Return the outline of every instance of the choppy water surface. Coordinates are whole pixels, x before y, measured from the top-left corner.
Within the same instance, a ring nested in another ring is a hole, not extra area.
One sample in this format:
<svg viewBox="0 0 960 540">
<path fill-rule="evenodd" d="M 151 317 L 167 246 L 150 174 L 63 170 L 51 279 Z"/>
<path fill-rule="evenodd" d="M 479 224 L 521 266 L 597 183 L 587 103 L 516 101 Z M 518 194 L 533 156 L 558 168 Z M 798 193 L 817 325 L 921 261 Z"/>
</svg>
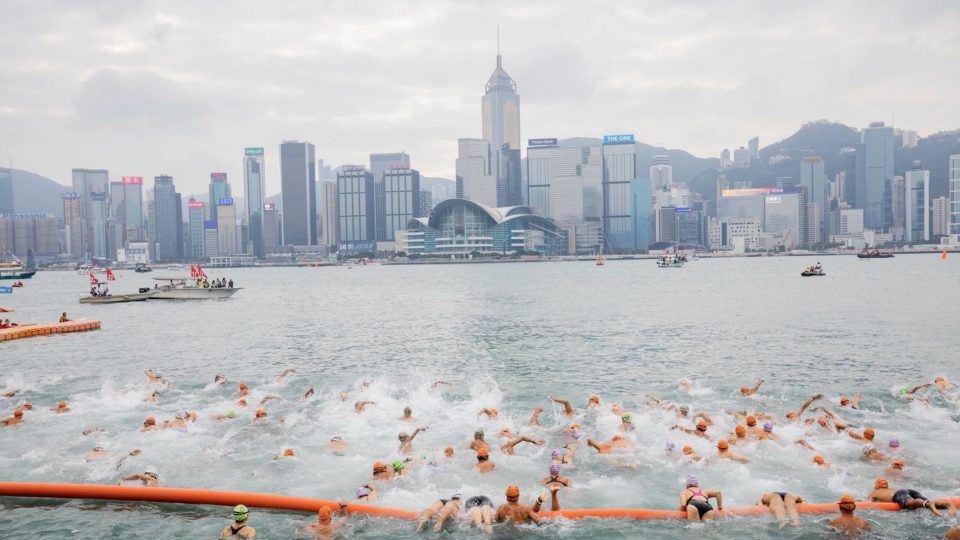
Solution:
<svg viewBox="0 0 960 540">
<path fill-rule="evenodd" d="M 789 490 L 818 502 L 835 501 L 843 492 L 865 497 L 877 475 L 920 489 L 928 496 L 958 496 L 956 446 L 960 432 L 957 405 L 931 395 L 931 406 L 900 401 L 899 388 L 942 376 L 957 379 L 958 260 L 917 255 L 868 262 L 849 257 L 825 257 L 826 278 L 798 277 L 809 257 L 699 260 L 682 269 L 656 269 L 651 261 L 611 261 L 601 269 L 588 262 L 452 266 L 242 269 L 226 271 L 244 290 L 230 300 L 87 306 L 76 302 L 88 279 L 69 272 L 44 272 L 1 302 L 21 322 L 54 321 L 60 312 L 103 321 L 102 331 L 22 340 L 0 344 L 0 387 L 22 393 L 0 402 L 4 417 L 26 398 L 36 406 L 22 426 L 0 429 L 0 480 L 116 483 L 121 475 L 156 467 L 164 485 L 350 499 L 356 487 L 369 480 L 372 463 L 396 458 L 398 433 L 419 425 L 431 427 L 414 442 L 416 458 L 427 458 L 405 478 L 382 485 L 382 505 L 419 510 L 440 496 L 486 494 L 499 504 L 507 484 L 518 483 L 526 500 L 534 496 L 568 420 L 546 398 L 553 395 L 571 399 L 587 436 L 609 441 L 620 422 L 605 406 L 618 402 L 634 412 L 634 450 L 609 458 L 581 446 L 569 475 L 575 487 L 560 493 L 564 507 L 674 508 L 686 474 L 698 474 L 705 488 L 723 490 L 725 507 L 752 505 L 763 491 Z M 777 426 L 781 441 L 737 447 L 754 462 L 693 465 L 667 457 L 663 446 L 670 441 L 713 455 L 712 443 L 669 430 L 677 418 L 645 407 L 646 392 L 709 413 L 716 423 L 710 432 L 727 434 L 736 424 L 724 411 L 761 409 L 781 415 L 818 391 L 830 406 L 862 390 L 864 411 L 840 410 L 852 425 L 875 428 L 879 446 L 900 437 L 907 468 L 901 479 L 860 460 L 861 442 L 796 426 Z M 166 505 L 6 500 L 0 518 L 2 536 L 98 538 L 163 537 L 214 537 L 228 521 L 228 509 Z M 597 537 L 814 538 L 824 535 L 827 517 L 805 516 L 803 526 L 779 532 L 770 518 L 731 519 L 705 525 L 611 520 L 558 521 L 536 529 L 499 528 L 495 537 Z M 493 451 L 494 472 L 482 476 L 471 469 L 473 454 L 465 448 L 479 427 L 493 444 L 502 426 L 548 441 L 543 447 L 519 445 L 515 457 Z M 884 515 L 865 512 L 886 539 L 939 537 L 955 520 L 935 520 L 928 512 Z M 254 511 L 251 521 L 264 539 L 293 537 L 313 516 Z M 409 522 L 355 517 L 342 532 L 343 537 L 378 538 L 414 536 Z M 180 409 L 196 410 L 202 419 L 184 431 L 138 432 L 146 415 L 168 420 Z M 834 467 L 814 468 L 810 452 L 791 442 L 802 436 L 815 445 Z M 126 271 L 114 291 L 133 291 L 151 278 Z M 266 404 L 270 423 L 252 424 L 254 404 L 267 396 L 281 397 Z M 737 389 L 761 376 L 767 381 L 756 398 L 741 399 Z M 335 434 L 351 442 L 344 456 L 331 455 L 325 444 Z M 147 383 L 142 370 L 150 367 L 173 382 L 169 389 Z M 603 411 L 585 415 L 583 407 L 592 393 L 604 399 Z M 247 409 L 235 405 L 238 383 L 251 386 Z M 544 406 L 540 430 L 525 427 L 534 406 Z M 87 463 L 86 453 L 99 443 L 111 457 Z M 74 410 L 60 416 L 46 410 L 62 399 Z M 116 457 L 134 448 L 144 451 L 115 469 Z M 413 426 L 397 420 L 406 404 L 418 420 Z M 497 421 L 476 417 L 484 406 L 501 411 Z M 363 415 L 353 413 L 354 400 L 375 400 Z M 286 447 L 295 449 L 298 458 L 272 461 Z M 233 408 L 239 418 L 223 422 L 211 418 Z M 483 535 L 461 524 L 457 536 L 479 538 Z M 441 458 L 446 445 L 458 449 L 452 462 Z M 277 383 L 276 376 L 287 366 L 298 372 Z M 162 391 L 157 405 L 144 400 L 157 387 Z M 218 371 L 229 378 L 223 387 L 211 384 Z M 680 391 L 679 379 L 695 383 L 692 392 Z M 90 426 L 106 431 L 82 437 Z M 431 389 L 438 378 L 453 384 Z M 313 385 L 316 396 L 299 399 Z"/>
</svg>

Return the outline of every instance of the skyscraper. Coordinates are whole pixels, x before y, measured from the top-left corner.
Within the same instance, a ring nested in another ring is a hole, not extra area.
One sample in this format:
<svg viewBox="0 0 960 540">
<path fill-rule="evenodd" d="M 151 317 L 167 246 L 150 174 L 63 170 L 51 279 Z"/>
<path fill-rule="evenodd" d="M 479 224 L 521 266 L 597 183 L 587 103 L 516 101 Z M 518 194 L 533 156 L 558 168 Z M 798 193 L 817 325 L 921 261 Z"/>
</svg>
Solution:
<svg viewBox="0 0 960 540">
<path fill-rule="evenodd" d="M 741 146 L 733 151 L 733 168 L 749 168 L 751 165 L 751 151 Z"/>
<path fill-rule="evenodd" d="M 393 168 L 410 168 L 410 156 L 404 152 L 395 152 L 393 153 L 380 153 L 370 154 L 370 168 L 374 181 L 374 200 L 375 240 L 381 241 L 393 238 L 393 233 L 386 224 L 386 218 L 384 184 L 384 173 Z"/>
<path fill-rule="evenodd" d="M 837 173 L 842 175 L 842 189 L 840 193 L 840 198 L 847 204 L 852 206 L 856 204 L 856 180 L 857 176 L 856 172 L 857 152 L 855 148 L 842 148 L 840 151 L 840 172 Z"/>
<path fill-rule="evenodd" d="M 156 260 L 164 262 L 177 260 L 179 256 L 181 240 L 178 234 L 182 227 L 177 222 L 178 217 L 177 196 L 173 178 L 167 175 L 156 176 L 153 191 L 153 210 L 151 218 L 154 236 L 148 240 L 153 244 Z"/>
<path fill-rule="evenodd" d="M 65 248 L 66 253 L 75 258 L 79 258 L 83 256 L 83 222 L 81 214 L 81 198 L 79 194 L 74 192 L 61 193 L 61 197 L 63 205 L 63 213 Z"/>
<path fill-rule="evenodd" d="M 385 221 L 386 233 L 384 237 L 386 241 L 394 241 L 396 231 L 406 229 L 408 220 L 423 216 L 420 205 L 420 172 L 407 166 L 397 165 L 383 173 Z"/>
<path fill-rule="evenodd" d="M 649 195 L 649 181 L 647 181 L 647 199 L 645 207 L 636 208 L 634 193 L 632 182 L 638 180 L 636 147 L 634 136 L 630 135 L 608 135 L 604 137 L 602 150 L 603 160 L 603 175 L 602 180 L 603 198 L 603 226 L 606 236 L 606 244 L 609 249 L 633 251 L 639 249 L 647 249 L 647 244 L 639 248 L 635 229 L 634 210 L 645 211 L 648 217 L 653 212 Z M 647 236 L 649 240 L 649 217 Z"/>
<path fill-rule="evenodd" d="M 264 258 L 264 253 L 262 223 L 262 209 L 266 201 L 265 186 L 264 152 L 262 147 L 245 148 L 244 163 L 244 188 L 249 241 L 249 246 L 245 251 L 253 254 L 258 258 Z"/>
<path fill-rule="evenodd" d="M 267 254 L 273 252 L 280 244 L 280 232 L 279 228 L 276 208 L 273 203 L 265 203 L 263 207 L 263 234 L 264 252 Z"/>
<path fill-rule="evenodd" d="M 656 191 L 672 184 L 672 168 L 669 155 L 656 155 L 651 158 L 651 164 L 649 170 L 652 190 Z"/>
<path fill-rule="evenodd" d="M 458 139 L 458 157 L 456 161 L 456 175 L 457 197 L 467 199 L 489 207 L 497 207 L 497 179 L 492 169 L 491 147 L 489 141 L 482 139 L 462 139 Z"/>
<path fill-rule="evenodd" d="M 236 222 L 236 208 L 232 198 L 221 198 L 216 202 L 217 210 L 217 242 L 219 255 L 234 255 L 238 254 L 238 242 Z"/>
<path fill-rule="evenodd" d="M 375 207 L 373 174 L 362 167 L 348 167 L 337 173 L 337 197 L 338 203 L 337 214 L 338 218 L 337 235 L 339 242 L 371 242 L 375 240 L 375 222 L 373 212 Z"/>
<path fill-rule="evenodd" d="M 948 235 L 950 230 L 950 199 L 944 195 L 933 199 L 932 204 L 932 212 L 931 231 L 933 236 L 939 236 Z"/>
<path fill-rule="evenodd" d="M 217 221 L 217 201 L 223 198 L 232 198 L 232 191 L 227 179 L 227 174 L 223 172 L 210 172 L 209 197 L 208 204 L 209 202 L 210 218 Z"/>
<path fill-rule="evenodd" d="M 120 181 L 110 181 L 108 228 L 108 258 L 113 258 L 117 256 L 117 250 L 125 247 L 126 243 L 125 218 L 126 209 L 124 203 L 124 184 Z"/>
<path fill-rule="evenodd" d="M 960 154 L 950 155 L 948 161 L 948 172 L 950 199 L 950 235 L 960 235 Z"/>
<path fill-rule="evenodd" d="M 826 241 L 828 237 L 827 224 L 827 215 L 829 210 L 827 194 L 827 189 L 824 160 L 819 156 L 802 158 L 800 166 L 800 184 L 806 188 L 808 204 L 815 205 L 818 209 L 818 222 L 808 222 L 809 237 L 804 241 L 813 245 L 813 238 L 820 239 L 817 243 Z"/>
<path fill-rule="evenodd" d="M 905 225 L 905 217 L 906 195 L 907 190 L 905 180 L 903 176 L 894 176 L 891 185 L 891 209 L 892 219 L 890 231 L 893 235 L 895 240 L 903 240 Z"/>
<path fill-rule="evenodd" d="M 0 215 L 7 214 L 13 214 L 15 213 L 12 177 L 12 170 L 5 168 L 0 168 Z"/>
<path fill-rule="evenodd" d="M 311 246 L 317 244 L 317 212 L 315 147 L 308 142 L 283 141 L 280 148 L 281 160 L 282 207 L 283 211 L 283 236 L 285 245 L 298 246 Z"/>
<path fill-rule="evenodd" d="M 888 229 L 893 225 L 892 204 L 892 182 L 894 174 L 894 131 L 892 127 L 886 127 L 883 122 L 874 122 L 861 131 L 861 143 L 857 149 L 856 192 L 856 207 L 864 209 L 865 228 L 877 230 Z"/>
<path fill-rule="evenodd" d="M 72 180 L 73 192 L 80 194 L 81 204 L 81 210 L 83 246 L 82 252 L 75 255 L 82 258 L 93 257 L 106 257 L 106 236 L 108 215 L 106 202 L 109 182 L 109 175 L 107 170 L 74 168 L 72 172 Z"/>
<path fill-rule="evenodd" d="M 553 219 L 558 223 L 571 224 L 582 222 L 586 220 L 597 221 L 601 220 L 602 160 L 601 147 L 557 147 L 557 139 L 529 139 L 527 151 L 528 203 L 543 217 Z"/>
<path fill-rule="evenodd" d="M 333 246 L 337 245 L 339 241 L 337 237 L 337 206 L 338 202 L 337 195 L 337 186 L 336 181 L 325 181 L 321 182 L 323 195 L 323 224 L 322 245 L 329 246 Z"/>
<path fill-rule="evenodd" d="M 909 242 L 930 241 L 930 221 L 929 217 L 930 207 L 930 172 L 924 169 L 921 161 L 914 161 L 911 169 L 905 173 L 905 217 L 904 222 L 905 234 L 904 241 Z"/>
<path fill-rule="evenodd" d="M 204 229 L 205 213 L 204 203 L 190 198 L 188 205 L 188 219 L 189 241 L 190 248 L 188 256 L 190 261 L 200 261 L 204 259 L 205 255 Z"/>
<path fill-rule="evenodd" d="M 492 158 L 489 174 L 495 177 L 495 193 L 497 197 L 490 206 L 509 206 L 510 193 L 519 194 L 519 189 L 510 189 L 511 172 L 520 173 L 519 162 L 515 165 L 509 160 L 504 159 L 505 151 L 521 149 L 520 129 L 520 100 L 516 90 L 516 84 L 505 71 L 502 66 L 502 60 L 498 50 L 495 69 L 485 85 L 485 93 L 482 99 L 482 138 L 489 142 Z"/>
<path fill-rule="evenodd" d="M 748 141 L 748 148 L 750 153 L 751 159 L 759 159 L 760 156 L 759 151 L 759 137 L 754 137 Z"/>
<path fill-rule="evenodd" d="M 143 178 L 139 176 L 124 176 L 121 181 L 123 189 L 124 225 L 126 232 L 126 237 L 127 241 L 142 241 L 145 237 L 143 225 Z"/>
</svg>

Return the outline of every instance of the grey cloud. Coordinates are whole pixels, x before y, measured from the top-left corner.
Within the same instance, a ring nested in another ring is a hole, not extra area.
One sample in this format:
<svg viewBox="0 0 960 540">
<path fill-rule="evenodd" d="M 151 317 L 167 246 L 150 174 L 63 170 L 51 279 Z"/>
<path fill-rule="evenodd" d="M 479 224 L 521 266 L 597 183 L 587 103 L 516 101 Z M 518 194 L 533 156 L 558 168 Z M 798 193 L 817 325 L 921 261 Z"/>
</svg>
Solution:
<svg viewBox="0 0 960 540">
<path fill-rule="evenodd" d="M 181 130 L 191 127 L 194 123 L 203 119 L 209 108 L 203 99 L 175 82 L 146 71 L 126 71 L 106 69 L 96 72 L 81 84 L 75 98 L 75 110 L 77 118 L 85 124 L 103 124 L 109 127 L 135 127 L 152 130 L 165 129 Z"/>
</svg>

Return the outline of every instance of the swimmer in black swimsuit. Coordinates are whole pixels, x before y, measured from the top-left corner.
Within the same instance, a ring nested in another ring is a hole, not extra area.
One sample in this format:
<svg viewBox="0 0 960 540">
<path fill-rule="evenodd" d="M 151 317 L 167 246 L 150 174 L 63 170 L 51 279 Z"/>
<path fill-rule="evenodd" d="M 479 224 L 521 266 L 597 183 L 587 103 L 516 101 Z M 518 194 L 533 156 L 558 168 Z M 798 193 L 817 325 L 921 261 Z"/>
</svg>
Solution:
<svg viewBox="0 0 960 540">
<path fill-rule="evenodd" d="M 481 529 L 488 534 L 492 534 L 493 510 L 493 505 L 491 500 L 483 495 L 467 498 L 464 508 L 473 525 Z"/>
<path fill-rule="evenodd" d="M 889 487 L 888 481 L 884 478 L 880 478 L 875 481 L 874 490 L 869 496 L 869 500 L 875 502 L 894 502 L 904 509 L 913 509 L 926 508 L 939 517 L 943 517 L 939 509 L 947 509 L 951 517 L 957 516 L 957 509 L 949 499 L 929 500 L 920 493 L 911 489 L 901 489 L 895 490 Z"/>
<path fill-rule="evenodd" d="M 713 519 L 715 516 L 715 511 L 709 502 L 709 498 L 716 498 L 718 505 L 717 511 L 722 511 L 722 494 L 718 491 L 702 491 L 699 486 L 697 478 L 691 475 L 687 477 L 686 488 L 680 493 L 680 512 L 687 512 L 687 519 L 691 521 L 701 521 Z"/>
<path fill-rule="evenodd" d="M 219 538 L 224 539 L 229 538 L 233 538 L 249 540 L 253 540 L 256 535 L 255 529 L 247 524 L 249 512 L 246 506 L 241 504 L 236 506 L 233 511 L 234 523 L 224 528 L 220 533 Z"/>
<path fill-rule="evenodd" d="M 764 494 L 757 502 L 757 506 L 768 506 L 778 521 L 781 529 L 787 525 L 787 515 L 789 515 L 790 522 L 795 526 L 799 526 L 799 517 L 797 505 L 806 501 L 801 497 L 796 496 L 788 492 L 774 492 Z"/>
<path fill-rule="evenodd" d="M 437 521 L 435 528 L 435 532 L 440 532 L 444 521 L 459 512 L 460 504 L 460 495 L 456 494 L 450 499 L 438 499 L 427 508 L 423 510 L 418 518 L 417 532 L 421 532 L 426 527 L 430 520 L 436 517 Z"/>
</svg>

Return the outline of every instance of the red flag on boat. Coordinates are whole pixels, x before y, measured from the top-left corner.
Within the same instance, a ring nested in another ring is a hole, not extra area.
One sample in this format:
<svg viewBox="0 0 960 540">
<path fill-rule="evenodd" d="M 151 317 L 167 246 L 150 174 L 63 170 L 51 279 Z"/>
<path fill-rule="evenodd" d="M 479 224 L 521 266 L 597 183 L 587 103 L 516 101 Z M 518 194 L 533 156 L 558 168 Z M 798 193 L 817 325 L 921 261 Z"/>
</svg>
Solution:
<svg viewBox="0 0 960 540">
<path fill-rule="evenodd" d="M 90 282 L 91 285 L 99 283 L 99 281 L 94 275 L 91 271 L 89 274 Z"/>
<path fill-rule="evenodd" d="M 197 277 L 203 278 L 207 278 L 207 276 L 198 263 L 197 268 Z"/>
<path fill-rule="evenodd" d="M 190 272 L 191 278 L 198 278 L 199 276 L 198 272 L 197 271 L 197 267 L 193 265 L 191 265 L 191 270 Z"/>
<path fill-rule="evenodd" d="M 109 281 L 114 281 L 116 280 L 115 276 L 112 271 L 108 268 L 106 270 L 106 280 Z"/>
</svg>

